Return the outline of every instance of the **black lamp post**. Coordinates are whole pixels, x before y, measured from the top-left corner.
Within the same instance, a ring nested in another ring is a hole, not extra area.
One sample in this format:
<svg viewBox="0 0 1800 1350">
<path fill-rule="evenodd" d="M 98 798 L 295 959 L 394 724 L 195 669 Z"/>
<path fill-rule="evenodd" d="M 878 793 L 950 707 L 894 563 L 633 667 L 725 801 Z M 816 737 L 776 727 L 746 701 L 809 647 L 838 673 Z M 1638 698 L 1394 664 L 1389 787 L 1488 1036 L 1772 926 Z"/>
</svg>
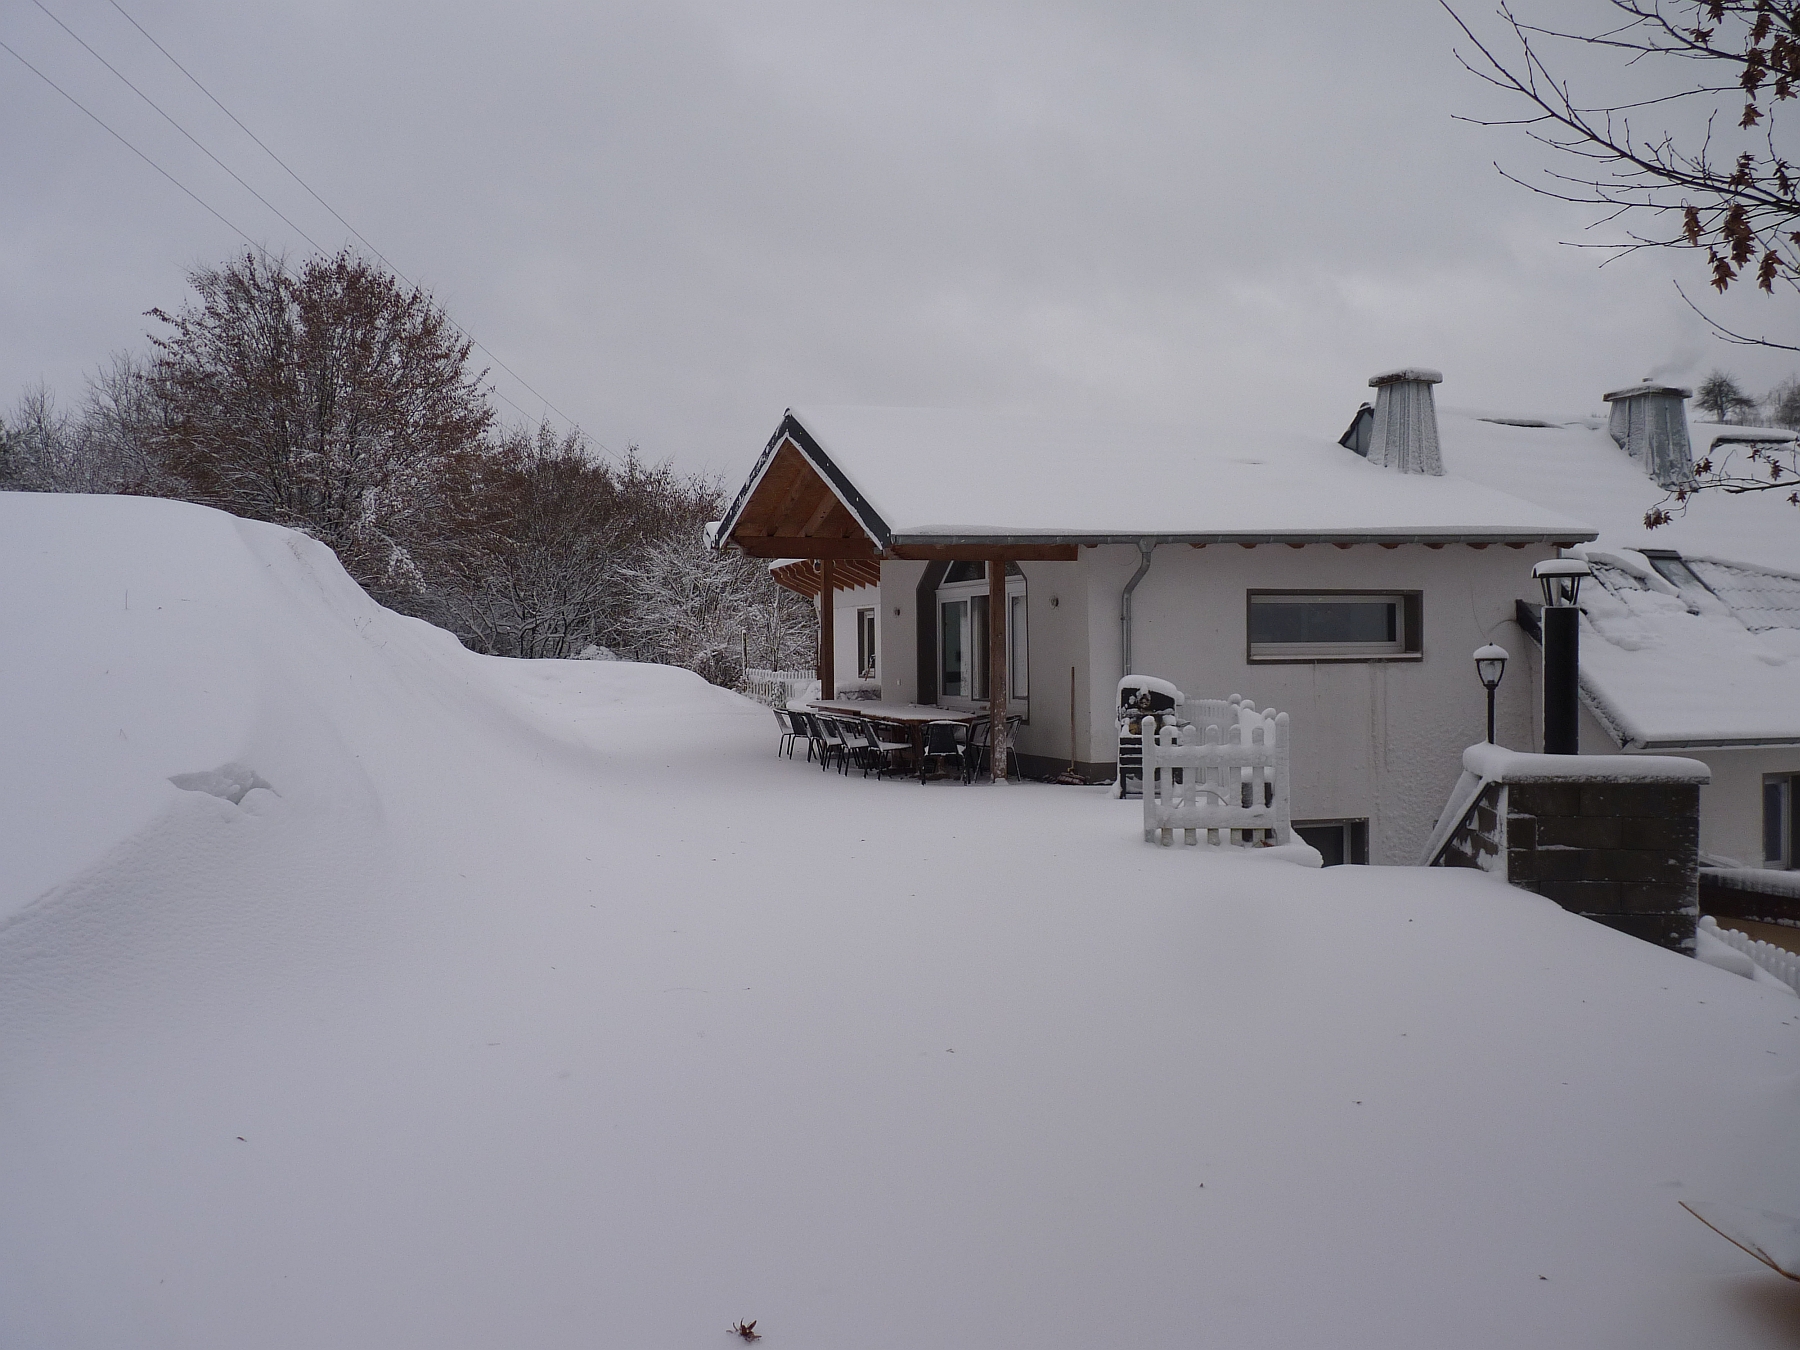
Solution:
<svg viewBox="0 0 1800 1350">
<path fill-rule="evenodd" d="M 1580 559 L 1559 558 L 1539 562 L 1532 570 L 1542 589 L 1544 604 L 1541 620 L 1544 665 L 1543 682 L 1544 706 L 1544 754 L 1579 754 L 1579 622 L 1578 595 L 1582 579 L 1592 574 L 1588 564 Z"/>
<path fill-rule="evenodd" d="M 1509 655 L 1503 647 L 1489 643 L 1473 652 L 1477 674 L 1487 693 L 1487 744 L 1494 744 L 1496 739 L 1496 724 L 1495 701 L 1496 690 L 1502 679 Z"/>
</svg>

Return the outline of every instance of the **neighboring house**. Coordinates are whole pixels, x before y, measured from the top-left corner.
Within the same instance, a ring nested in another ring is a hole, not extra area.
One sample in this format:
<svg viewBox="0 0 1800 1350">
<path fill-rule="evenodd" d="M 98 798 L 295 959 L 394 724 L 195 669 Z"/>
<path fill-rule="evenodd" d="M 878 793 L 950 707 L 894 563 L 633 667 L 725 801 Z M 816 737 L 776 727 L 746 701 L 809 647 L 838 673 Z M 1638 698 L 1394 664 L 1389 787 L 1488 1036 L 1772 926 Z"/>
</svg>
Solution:
<svg viewBox="0 0 1800 1350">
<path fill-rule="evenodd" d="M 1737 452 L 1756 442 L 1792 442 L 1791 432 L 1701 422 L 1685 415 L 1686 390 L 1640 385 L 1608 394 L 1612 415 L 1574 420 L 1446 412 L 1441 422 L 1446 472 L 1567 511 L 1595 525 L 1600 537 L 1579 549 L 1596 573 L 1582 593 L 1583 752 L 1672 754 L 1703 760 L 1713 772 L 1701 795 L 1703 852 L 1724 863 L 1792 869 L 1795 865 L 1795 781 L 1800 775 L 1800 511 L 1781 493 L 1701 493 L 1671 522 L 1651 531 L 1643 523 L 1645 512 L 1688 475 L 1693 460 Z"/>
<path fill-rule="evenodd" d="M 1028 770 L 1053 772 L 1072 761 L 1088 776 L 1111 777 L 1116 757 L 1115 684 L 1127 670 L 1164 676 L 1196 696 L 1243 695 L 1291 714 L 1294 817 L 1349 858 L 1411 863 L 1460 772 L 1459 750 L 1483 735 L 1484 697 L 1469 659 L 1473 649 L 1508 633 L 1533 563 L 1595 537 L 1577 516 L 1439 472 L 1429 372 L 1400 371 L 1382 379 L 1367 459 L 1323 436 L 1230 438 L 1167 428 L 1079 425 L 930 410 L 848 409 L 790 410 L 714 533 L 715 545 L 786 563 L 775 575 L 800 590 L 830 585 L 833 635 L 820 674 L 828 689 L 855 664 L 844 630 L 861 630 L 873 609 L 876 674 L 884 699 L 965 708 L 985 706 L 993 681 L 988 657 L 989 563 L 1006 566 L 1008 707 L 1027 718 L 1016 743 Z M 1528 744 L 1533 703 L 1523 680 L 1502 687 L 1502 736 Z"/>
</svg>

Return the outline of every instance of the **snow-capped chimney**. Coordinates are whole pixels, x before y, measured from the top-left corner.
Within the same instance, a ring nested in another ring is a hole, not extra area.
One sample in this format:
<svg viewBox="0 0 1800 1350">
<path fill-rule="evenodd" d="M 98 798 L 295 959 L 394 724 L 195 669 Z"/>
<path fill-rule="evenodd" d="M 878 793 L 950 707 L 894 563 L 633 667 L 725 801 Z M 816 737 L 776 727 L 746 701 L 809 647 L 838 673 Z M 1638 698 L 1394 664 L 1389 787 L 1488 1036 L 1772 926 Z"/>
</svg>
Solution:
<svg viewBox="0 0 1800 1350">
<path fill-rule="evenodd" d="M 1602 397 L 1612 405 L 1609 426 L 1611 437 L 1633 457 L 1640 459 L 1647 474 L 1665 488 L 1676 486 L 1692 478 L 1692 453 L 1684 404 L 1692 391 L 1677 387 L 1647 384 L 1615 390 Z"/>
<path fill-rule="evenodd" d="M 1403 368 L 1372 376 L 1368 384 L 1377 390 L 1368 454 L 1369 462 L 1406 472 L 1443 475 L 1432 385 L 1442 381 L 1441 372 L 1420 368 Z"/>
</svg>

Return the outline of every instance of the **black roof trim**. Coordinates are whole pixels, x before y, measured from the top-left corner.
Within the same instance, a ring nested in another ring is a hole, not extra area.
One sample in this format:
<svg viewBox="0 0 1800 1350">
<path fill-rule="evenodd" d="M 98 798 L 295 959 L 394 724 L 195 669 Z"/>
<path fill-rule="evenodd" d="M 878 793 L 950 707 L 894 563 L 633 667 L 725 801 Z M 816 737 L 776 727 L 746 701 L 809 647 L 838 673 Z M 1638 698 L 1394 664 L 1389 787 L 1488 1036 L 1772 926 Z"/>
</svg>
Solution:
<svg viewBox="0 0 1800 1350">
<path fill-rule="evenodd" d="M 880 551 L 887 551 L 893 536 L 884 521 L 789 409 L 784 412 L 783 420 L 770 438 L 748 477 L 720 522 L 715 535 L 714 548 L 724 548 L 750 498 L 766 473 L 780 445 L 790 439 L 826 481 L 828 486 L 849 510 Z"/>
<path fill-rule="evenodd" d="M 1141 533 L 1095 533 L 1041 532 L 1004 534 L 943 532 L 893 535 L 890 543 L 895 546 L 1053 545 L 1147 544 L 1458 544 L 1535 544 L 1552 545 L 1594 541 L 1598 532 L 1586 528 L 1561 531 L 1487 531 L 1339 532 L 1319 531 Z"/>
</svg>

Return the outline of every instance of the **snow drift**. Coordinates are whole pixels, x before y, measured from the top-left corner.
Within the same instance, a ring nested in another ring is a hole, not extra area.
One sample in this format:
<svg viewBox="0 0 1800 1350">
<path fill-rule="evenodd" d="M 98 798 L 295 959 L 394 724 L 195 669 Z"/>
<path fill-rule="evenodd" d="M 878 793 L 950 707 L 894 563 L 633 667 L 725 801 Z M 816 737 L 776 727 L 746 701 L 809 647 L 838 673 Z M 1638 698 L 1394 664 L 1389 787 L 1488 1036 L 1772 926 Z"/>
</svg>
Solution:
<svg viewBox="0 0 1800 1350">
<path fill-rule="evenodd" d="M 446 635 L 373 606 L 320 547 L 288 532 L 165 501 L 0 495 L 0 600 L 9 641 L 0 675 L 0 1345 L 720 1347 L 733 1320 L 755 1318 L 768 1346 L 1776 1346 L 1790 1341 L 1800 1293 L 1681 1211 L 1683 1199 L 1800 1214 L 1800 1021 L 1791 996 L 1614 934 L 1478 874 L 1270 865 L 1142 845 L 1136 806 L 1087 789 L 864 783 L 777 758 L 768 712 L 676 670 L 613 662 L 509 662 L 469 655 Z"/>
</svg>

